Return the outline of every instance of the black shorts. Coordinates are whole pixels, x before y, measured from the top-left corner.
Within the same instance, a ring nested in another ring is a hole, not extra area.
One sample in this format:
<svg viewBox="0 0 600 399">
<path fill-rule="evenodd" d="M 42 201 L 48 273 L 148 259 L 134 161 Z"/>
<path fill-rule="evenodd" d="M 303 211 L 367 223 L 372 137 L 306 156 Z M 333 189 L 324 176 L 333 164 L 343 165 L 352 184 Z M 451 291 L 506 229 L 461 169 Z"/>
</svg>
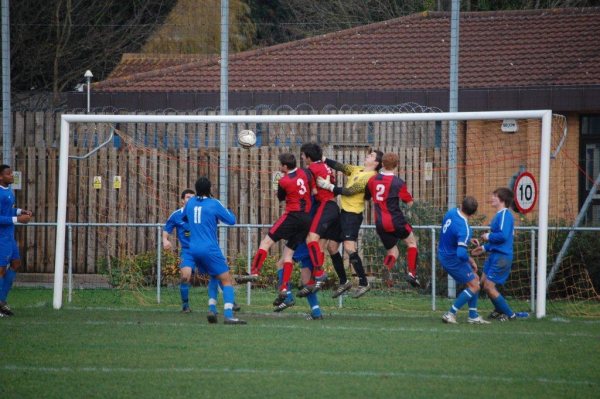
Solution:
<svg viewBox="0 0 600 399">
<path fill-rule="evenodd" d="M 411 225 L 407 223 L 394 230 L 396 231 L 388 232 L 384 231 L 382 227 L 379 225 L 376 226 L 376 231 L 382 242 L 386 250 L 393 248 L 398 242 L 400 240 L 406 239 L 412 231 Z"/>
<path fill-rule="evenodd" d="M 362 213 L 347 212 L 342 209 L 340 215 L 341 237 L 341 241 L 358 241 L 358 235 L 363 219 Z"/>
<path fill-rule="evenodd" d="M 308 213 L 304 212 L 285 212 L 275 223 L 270 229 L 268 235 L 272 240 L 276 242 L 283 239 L 287 240 L 286 246 L 294 251 L 298 245 L 306 240 L 306 237 L 310 223 L 310 217 Z"/>
<path fill-rule="evenodd" d="M 317 209 L 311 223 L 309 231 L 317 234 L 323 239 L 333 240 L 340 243 L 341 230 L 340 229 L 339 208 L 336 202 L 332 201 L 325 201 L 317 204 Z"/>
</svg>

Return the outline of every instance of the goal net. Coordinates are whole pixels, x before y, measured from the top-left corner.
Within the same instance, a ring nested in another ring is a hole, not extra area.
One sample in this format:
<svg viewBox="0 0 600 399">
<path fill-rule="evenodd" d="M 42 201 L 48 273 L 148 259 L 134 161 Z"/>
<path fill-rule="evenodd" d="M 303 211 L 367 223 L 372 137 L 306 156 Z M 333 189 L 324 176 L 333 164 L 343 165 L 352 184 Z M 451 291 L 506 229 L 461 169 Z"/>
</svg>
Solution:
<svg viewBox="0 0 600 399">
<path fill-rule="evenodd" d="M 569 231 L 556 228 L 572 226 L 579 211 L 577 185 L 582 173 L 577 166 L 577 135 L 568 134 L 566 118 L 558 115 L 548 117 L 548 145 L 544 150 L 542 111 L 531 111 L 443 114 L 411 106 L 399 109 L 396 113 L 361 113 L 351 110 L 319 115 L 288 110 L 274 115 L 256 115 L 251 112 L 223 117 L 209 113 L 202 115 L 63 115 L 59 190 L 65 194 L 59 201 L 58 224 L 76 231 L 70 236 L 58 230 L 54 306 L 61 307 L 64 270 L 73 270 L 78 285 L 137 290 L 143 301 L 155 301 L 151 287 L 156 287 L 158 294 L 177 302 L 178 253 L 161 249 L 161 228 L 171 213 L 180 207 L 180 192 L 193 186 L 199 175 L 211 178 L 214 194 L 236 213 L 238 226 L 224 229 L 226 255 L 234 274 L 243 274 L 267 229 L 283 212 L 272 189 L 273 172 L 278 170 L 278 154 L 291 151 L 298 159 L 302 143 L 317 142 L 326 156 L 346 164 L 362 165 L 369 149 L 398 153 L 400 163 L 397 171 L 414 197 L 415 205 L 404 211 L 418 238 L 418 271 L 423 288 L 416 290 L 405 283 L 405 246 L 400 242 L 400 257 L 390 280 L 383 267 L 384 249 L 375 233 L 371 206 L 367 203 L 358 248 L 376 295 L 389 296 L 389 307 L 394 308 L 394 294 L 414 298 L 415 308 L 429 307 L 429 298 L 439 302 L 448 296 L 448 279 L 434 257 L 441 220 L 449 204 L 458 204 L 466 194 L 479 200 L 479 210 L 472 222 L 476 237 L 485 231 L 495 213 L 490 204 L 491 191 L 499 187 L 515 188 L 521 213 L 515 212 L 516 225 L 513 268 L 508 282 L 501 289 L 519 311 L 537 308 L 539 316 L 548 312 L 599 315 L 598 295 L 582 257 L 572 249 L 582 244 L 576 240 L 553 270 L 553 265 Z M 259 287 L 274 288 L 274 267 L 282 246 L 271 249 Z M 257 133 L 257 146 L 247 149 L 240 147 L 236 140 L 238 130 L 250 129 Z M 538 266 L 555 273 L 547 289 L 540 281 Z M 336 284 L 335 273 L 328 260 L 329 287 Z M 322 305 L 338 305 L 324 290 Z M 448 150 L 451 141 L 456 143 L 456 156 L 452 160 Z M 455 135 L 451 132 L 449 119 L 458 120 Z M 343 306 L 359 306 L 357 301 L 347 300 Z M 207 279 L 200 275 L 194 283 L 203 285 Z M 338 172 L 338 184 L 345 184 L 345 176 Z M 346 271 L 353 273 L 345 256 Z M 548 251 L 539 254 L 540 245 Z M 548 164 L 543 164 L 545 150 Z"/>
</svg>

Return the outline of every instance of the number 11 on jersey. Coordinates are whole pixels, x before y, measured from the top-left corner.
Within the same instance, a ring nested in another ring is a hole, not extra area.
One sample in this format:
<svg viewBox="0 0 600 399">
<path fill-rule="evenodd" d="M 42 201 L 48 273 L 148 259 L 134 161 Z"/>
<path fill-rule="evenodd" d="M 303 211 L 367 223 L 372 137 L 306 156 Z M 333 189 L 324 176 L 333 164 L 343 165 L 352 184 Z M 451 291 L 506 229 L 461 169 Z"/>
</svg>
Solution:
<svg viewBox="0 0 600 399">
<path fill-rule="evenodd" d="M 194 223 L 197 224 L 201 224 L 201 213 L 202 207 L 200 206 L 195 206 L 194 209 Z"/>
</svg>

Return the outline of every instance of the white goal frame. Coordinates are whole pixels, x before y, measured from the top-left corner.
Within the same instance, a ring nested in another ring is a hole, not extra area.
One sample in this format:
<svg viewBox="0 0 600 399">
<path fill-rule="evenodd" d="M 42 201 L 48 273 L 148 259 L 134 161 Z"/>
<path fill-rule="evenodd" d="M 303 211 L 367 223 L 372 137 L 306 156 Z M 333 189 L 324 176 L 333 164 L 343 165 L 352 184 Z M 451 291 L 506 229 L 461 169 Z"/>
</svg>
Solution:
<svg viewBox="0 0 600 399">
<path fill-rule="evenodd" d="M 540 166 L 538 243 L 537 260 L 536 317 L 541 318 L 546 315 L 546 291 L 549 189 L 552 110 L 530 110 L 525 111 L 452 112 L 446 113 L 396 113 L 325 115 L 142 115 L 103 115 L 63 114 L 61 120 L 58 199 L 56 226 L 56 242 L 53 305 L 54 309 L 60 309 L 62 305 L 65 251 L 66 222 L 70 128 L 71 123 L 277 123 L 387 122 L 492 120 L 513 119 L 541 119 L 541 145 Z"/>
</svg>

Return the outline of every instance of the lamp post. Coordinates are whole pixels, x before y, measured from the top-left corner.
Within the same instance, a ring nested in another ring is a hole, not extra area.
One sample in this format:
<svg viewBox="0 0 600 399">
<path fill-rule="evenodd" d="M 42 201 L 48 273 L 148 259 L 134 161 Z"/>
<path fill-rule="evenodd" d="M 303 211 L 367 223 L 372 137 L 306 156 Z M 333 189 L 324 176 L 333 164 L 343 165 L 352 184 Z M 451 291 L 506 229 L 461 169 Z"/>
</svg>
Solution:
<svg viewBox="0 0 600 399">
<path fill-rule="evenodd" d="M 91 79 L 93 76 L 92 72 L 90 70 L 86 70 L 84 77 L 86 78 L 87 96 L 87 112 L 89 115 L 90 111 L 90 93 Z"/>
</svg>

